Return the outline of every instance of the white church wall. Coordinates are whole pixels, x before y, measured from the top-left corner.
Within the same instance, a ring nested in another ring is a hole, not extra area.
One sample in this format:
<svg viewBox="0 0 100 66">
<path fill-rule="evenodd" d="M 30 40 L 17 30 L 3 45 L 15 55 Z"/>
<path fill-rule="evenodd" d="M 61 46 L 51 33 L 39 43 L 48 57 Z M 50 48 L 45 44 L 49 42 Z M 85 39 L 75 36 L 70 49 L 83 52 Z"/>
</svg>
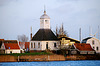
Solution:
<svg viewBox="0 0 100 66">
<path fill-rule="evenodd" d="M 44 19 L 40 19 L 40 28 L 43 29 L 50 29 L 50 19 Z M 47 22 L 45 21 L 47 20 Z"/>
<path fill-rule="evenodd" d="M 33 44 L 33 48 L 32 48 L 30 43 L 30 50 L 46 50 L 46 43 L 48 42 L 48 49 L 53 50 L 58 50 L 58 46 L 60 45 L 60 41 L 31 41 L 32 42 L 29 42 Z M 38 48 L 38 43 L 40 42 L 40 48 Z M 56 47 L 54 47 L 54 43 L 56 43 Z M 35 44 L 35 49 L 34 46 L 34 42 Z"/>
<path fill-rule="evenodd" d="M 31 41 L 30 43 L 30 50 L 41 50 L 43 48 L 41 47 L 42 45 L 41 41 Z M 38 47 L 38 43 L 40 43 L 40 47 Z M 31 46 L 31 45 L 33 45 L 33 49 Z"/>
<path fill-rule="evenodd" d="M 96 52 L 96 53 L 100 53 L 100 40 L 93 37 L 94 38 L 88 39 L 86 43 L 89 43 L 91 46 Z M 94 40 L 94 45 L 93 43 Z M 97 49 L 98 46 L 98 51 Z"/>
</svg>

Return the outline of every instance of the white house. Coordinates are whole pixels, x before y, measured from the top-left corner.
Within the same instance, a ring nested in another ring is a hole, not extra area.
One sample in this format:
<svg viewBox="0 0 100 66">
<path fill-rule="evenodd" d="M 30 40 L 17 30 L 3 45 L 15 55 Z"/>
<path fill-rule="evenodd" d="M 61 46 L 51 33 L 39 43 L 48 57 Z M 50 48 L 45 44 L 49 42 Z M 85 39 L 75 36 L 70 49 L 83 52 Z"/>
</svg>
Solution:
<svg viewBox="0 0 100 66">
<path fill-rule="evenodd" d="M 58 50 L 58 46 L 60 43 L 60 42 L 56 36 L 55 35 L 50 28 L 50 18 L 46 13 L 46 11 L 44 11 L 44 13 L 40 18 L 40 28 L 37 32 L 32 38 L 30 42 L 30 51 L 34 51 L 35 50 L 39 51 L 43 51 L 47 49 L 54 50 Z"/>
<path fill-rule="evenodd" d="M 94 37 L 89 37 L 84 39 L 83 38 L 82 43 L 89 43 L 91 46 L 96 52 L 96 53 L 100 53 L 100 40 Z"/>
<path fill-rule="evenodd" d="M 1 47 L 1 49 L 2 51 L 3 49 L 5 54 L 14 53 L 20 53 L 20 48 L 18 44 L 19 43 L 3 43 Z"/>
</svg>

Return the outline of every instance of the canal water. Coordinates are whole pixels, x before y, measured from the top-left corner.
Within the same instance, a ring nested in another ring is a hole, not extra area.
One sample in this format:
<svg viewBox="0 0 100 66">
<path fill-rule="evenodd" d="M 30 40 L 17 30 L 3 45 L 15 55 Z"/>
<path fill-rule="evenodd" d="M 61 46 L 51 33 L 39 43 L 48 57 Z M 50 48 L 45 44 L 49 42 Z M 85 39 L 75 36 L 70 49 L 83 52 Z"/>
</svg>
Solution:
<svg viewBox="0 0 100 66">
<path fill-rule="evenodd" d="M 4 62 L 0 63 L 0 66 L 100 66 L 100 60 L 85 60 L 81 61 L 59 61 L 45 62 Z"/>
</svg>

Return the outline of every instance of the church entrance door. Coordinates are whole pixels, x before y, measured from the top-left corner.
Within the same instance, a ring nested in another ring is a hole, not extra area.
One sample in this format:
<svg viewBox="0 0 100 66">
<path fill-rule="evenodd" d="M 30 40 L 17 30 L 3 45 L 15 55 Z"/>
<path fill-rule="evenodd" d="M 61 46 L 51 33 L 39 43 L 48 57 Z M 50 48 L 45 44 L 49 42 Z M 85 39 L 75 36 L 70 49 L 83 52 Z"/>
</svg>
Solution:
<svg viewBox="0 0 100 66">
<path fill-rule="evenodd" d="M 48 49 L 48 44 L 46 44 L 46 49 Z"/>
</svg>

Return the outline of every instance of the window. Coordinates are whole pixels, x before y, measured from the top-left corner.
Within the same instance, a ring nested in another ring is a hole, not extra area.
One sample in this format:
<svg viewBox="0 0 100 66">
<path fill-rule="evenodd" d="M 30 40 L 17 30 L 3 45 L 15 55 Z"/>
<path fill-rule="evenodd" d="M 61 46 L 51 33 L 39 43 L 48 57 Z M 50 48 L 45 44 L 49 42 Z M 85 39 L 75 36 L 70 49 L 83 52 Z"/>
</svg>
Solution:
<svg viewBox="0 0 100 66">
<path fill-rule="evenodd" d="M 9 52 L 12 53 L 12 51 Z"/>
<path fill-rule="evenodd" d="M 95 43 L 93 39 L 92 43 L 94 46 Z"/>
<path fill-rule="evenodd" d="M 97 49 L 96 47 L 97 51 L 99 50 L 98 46 Z"/>
<path fill-rule="evenodd" d="M 56 43 L 54 43 L 54 47 L 56 47 Z"/>
<path fill-rule="evenodd" d="M 94 46 L 93 49 L 95 49 Z"/>
<path fill-rule="evenodd" d="M 45 20 L 45 22 L 48 22 L 48 20 Z"/>
<path fill-rule="evenodd" d="M 45 20 L 45 23 L 48 24 L 48 20 Z"/>
<path fill-rule="evenodd" d="M 40 48 L 40 41 L 38 44 L 38 48 Z"/>
<path fill-rule="evenodd" d="M 35 41 L 34 43 L 34 49 L 35 47 Z"/>
<path fill-rule="evenodd" d="M 31 43 L 31 48 L 33 48 L 33 43 Z"/>
</svg>

